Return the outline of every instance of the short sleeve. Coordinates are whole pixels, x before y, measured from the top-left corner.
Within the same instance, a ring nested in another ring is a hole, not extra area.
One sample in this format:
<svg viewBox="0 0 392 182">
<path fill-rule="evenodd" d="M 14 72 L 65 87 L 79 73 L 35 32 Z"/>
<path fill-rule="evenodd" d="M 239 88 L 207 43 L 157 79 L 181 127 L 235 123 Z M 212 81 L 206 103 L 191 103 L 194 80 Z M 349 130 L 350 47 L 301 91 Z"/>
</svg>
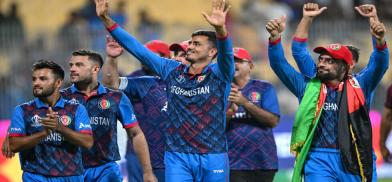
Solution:
<svg viewBox="0 0 392 182">
<path fill-rule="evenodd" d="M 25 136 L 26 134 L 25 127 L 25 123 L 23 117 L 23 111 L 21 107 L 20 106 L 16 106 L 14 110 L 12 116 L 11 123 L 9 129 L 9 136 L 13 137 L 18 136 Z"/>
<path fill-rule="evenodd" d="M 75 131 L 82 133 L 91 134 L 92 134 L 92 129 L 90 123 L 89 117 L 86 109 L 83 105 L 79 104 L 77 110 L 76 109 L 75 120 Z"/>
</svg>

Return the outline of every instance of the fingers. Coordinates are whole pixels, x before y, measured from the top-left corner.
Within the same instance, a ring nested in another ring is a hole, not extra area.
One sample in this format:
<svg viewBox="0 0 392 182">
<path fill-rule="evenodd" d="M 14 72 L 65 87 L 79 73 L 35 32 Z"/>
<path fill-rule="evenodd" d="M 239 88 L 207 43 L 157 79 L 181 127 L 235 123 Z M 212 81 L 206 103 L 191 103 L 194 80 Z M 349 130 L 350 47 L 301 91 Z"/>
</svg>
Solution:
<svg viewBox="0 0 392 182">
<path fill-rule="evenodd" d="M 323 7 L 318 11 L 321 13 L 327 9 L 327 7 Z"/>
<path fill-rule="evenodd" d="M 228 5 L 224 12 L 226 15 L 228 13 L 232 6 L 230 5 Z"/>
<path fill-rule="evenodd" d="M 306 3 L 303 8 L 304 10 L 308 11 L 312 11 L 319 10 L 319 8 L 318 4 L 314 3 Z"/>
<path fill-rule="evenodd" d="M 209 15 L 207 13 L 203 12 L 202 11 L 202 15 L 207 22 L 211 22 L 209 20 Z"/>
</svg>

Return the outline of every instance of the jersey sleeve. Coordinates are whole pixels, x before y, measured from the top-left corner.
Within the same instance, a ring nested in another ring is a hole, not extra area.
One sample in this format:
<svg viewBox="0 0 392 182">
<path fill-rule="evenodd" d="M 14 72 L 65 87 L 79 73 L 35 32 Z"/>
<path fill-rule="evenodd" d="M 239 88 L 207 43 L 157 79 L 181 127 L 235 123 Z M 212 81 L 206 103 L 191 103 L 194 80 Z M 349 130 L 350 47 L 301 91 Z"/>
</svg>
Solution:
<svg viewBox="0 0 392 182">
<path fill-rule="evenodd" d="M 388 48 L 386 44 L 381 47 L 377 47 L 375 43 L 374 44 L 375 38 L 373 38 L 373 51 L 370 56 L 368 64 L 366 65 L 366 69 L 363 69 L 360 73 L 356 75 L 356 79 L 357 79 L 367 99 L 367 103 L 370 104 L 370 96 L 373 91 L 377 86 L 381 80 L 385 73 L 388 68 L 389 62 L 389 52 Z"/>
<path fill-rule="evenodd" d="M 268 54 L 270 65 L 272 69 L 279 78 L 292 93 L 298 98 L 302 98 L 306 85 L 306 81 L 305 76 L 296 71 L 287 61 L 285 57 L 282 45 L 280 39 L 278 41 L 272 42 L 269 43 Z"/>
<path fill-rule="evenodd" d="M 122 124 L 124 128 L 131 128 L 137 125 L 138 125 L 138 123 L 136 117 L 134 113 L 134 110 L 130 101 L 123 92 L 122 95 L 119 104 L 118 118 Z"/>
<path fill-rule="evenodd" d="M 307 43 L 307 39 L 295 38 L 292 41 L 292 54 L 297 65 L 299 69 L 302 74 L 309 78 L 311 78 L 315 77 L 316 73 L 316 69 L 317 67 L 310 53 L 307 48 L 308 44 Z"/>
<path fill-rule="evenodd" d="M 25 136 L 26 134 L 25 127 L 25 123 L 23 117 L 23 111 L 21 107 L 20 106 L 16 106 L 14 110 L 12 116 L 11 122 L 8 133 L 10 137 Z"/>
<path fill-rule="evenodd" d="M 222 38 L 218 38 L 217 41 L 217 47 L 218 51 L 217 56 L 217 66 L 215 65 L 213 69 L 215 71 L 225 80 L 229 82 L 231 82 L 234 76 L 234 72 L 235 68 L 234 63 L 234 58 L 233 54 L 232 41 L 229 37 L 224 37 Z"/>
<path fill-rule="evenodd" d="M 280 116 L 280 113 L 278 100 L 277 95 L 273 86 L 271 85 L 267 88 L 269 89 L 264 90 L 264 91 L 262 95 L 262 101 L 259 106 L 261 108 L 278 116 Z"/>
<path fill-rule="evenodd" d="M 75 115 L 75 131 L 81 133 L 92 134 L 92 129 L 90 123 L 89 117 L 86 109 L 83 105 L 79 104 L 78 105 Z"/>
<path fill-rule="evenodd" d="M 147 49 L 147 48 L 131 35 L 128 33 L 117 24 L 114 25 L 114 26 L 108 29 L 110 33 L 117 41 L 123 47 L 131 54 L 138 59 L 141 63 L 145 65 L 159 75 L 164 79 L 166 79 L 170 72 L 180 65 L 180 63 L 174 60 L 164 58 L 159 56 Z"/>
</svg>

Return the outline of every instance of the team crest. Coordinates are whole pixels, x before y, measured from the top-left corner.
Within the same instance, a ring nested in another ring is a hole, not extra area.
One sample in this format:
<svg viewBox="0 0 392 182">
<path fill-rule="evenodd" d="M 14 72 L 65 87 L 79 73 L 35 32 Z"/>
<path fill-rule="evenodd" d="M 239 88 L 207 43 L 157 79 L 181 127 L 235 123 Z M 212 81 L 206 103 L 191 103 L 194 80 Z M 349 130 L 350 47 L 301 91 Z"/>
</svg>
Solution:
<svg viewBox="0 0 392 182">
<path fill-rule="evenodd" d="M 260 94 L 257 92 L 251 92 L 249 96 L 249 99 L 253 102 L 258 102 L 260 99 Z"/>
<path fill-rule="evenodd" d="M 176 79 L 177 82 L 182 83 L 185 81 L 185 77 L 181 74 L 179 75 L 178 76 Z"/>
<path fill-rule="evenodd" d="M 72 121 L 71 117 L 68 116 L 68 115 L 64 115 L 59 117 L 59 122 L 60 122 L 65 126 L 66 126 L 70 125 Z"/>
<path fill-rule="evenodd" d="M 34 127 L 40 127 L 41 126 L 40 119 L 41 121 L 41 117 L 39 115 L 35 114 L 31 119 L 32 123 L 31 126 Z"/>
<path fill-rule="evenodd" d="M 204 80 L 206 76 L 204 75 L 200 76 L 198 76 L 197 81 L 199 83 L 203 81 L 204 81 Z"/>
<path fill-rule="evenodd" d="M 327 46 L 333 50 L 338 50 L 342 47 L 341 46 L 340 44 L 329 44 L 331 45 Z"/>
<path fill-rule="evenodd" d="M 110 108 L 111 104 L 109 101 L 110 100 L 105 99 L 101 99 L 99 103 L 100 104 L 98 104 L 101 109 L 106 109 Z"/>
</svg>

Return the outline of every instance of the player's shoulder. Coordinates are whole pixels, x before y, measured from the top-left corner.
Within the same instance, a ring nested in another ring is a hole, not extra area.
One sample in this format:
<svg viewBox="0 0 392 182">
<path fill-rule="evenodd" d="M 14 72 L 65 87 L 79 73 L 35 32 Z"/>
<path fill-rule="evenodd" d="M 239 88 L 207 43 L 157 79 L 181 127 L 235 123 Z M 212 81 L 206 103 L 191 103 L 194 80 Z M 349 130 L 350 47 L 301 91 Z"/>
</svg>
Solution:
<svg viewBox="0 0 392 182">
<path fill-rule="evenodd" d="M 17 108 L 22 108 L 23 109 L 27 107 L 31 107 L 34 106 L 35 102 L 34 98 L 33 100 L 30 100 L 20 104 L 14 107 Z"/>
<path fill-rule="evenodd" d="M 251 84 L 252 85 L 258 87 L 268 88 L 273 87 L 272 83 L 269 83 L 271 82 L 264 80 L 252 79 L 250 80 Z"/>
</svg>

